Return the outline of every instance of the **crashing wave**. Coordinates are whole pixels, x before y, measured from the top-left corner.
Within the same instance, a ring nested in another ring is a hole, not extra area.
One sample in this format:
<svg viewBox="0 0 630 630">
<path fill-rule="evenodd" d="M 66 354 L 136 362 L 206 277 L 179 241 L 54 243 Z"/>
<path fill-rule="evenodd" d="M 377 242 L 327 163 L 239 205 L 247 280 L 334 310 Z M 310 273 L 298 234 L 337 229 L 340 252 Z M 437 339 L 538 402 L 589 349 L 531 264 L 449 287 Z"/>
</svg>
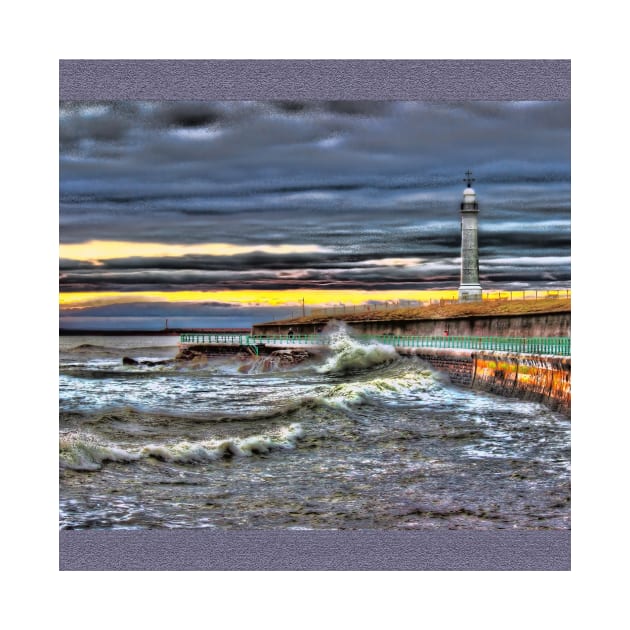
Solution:
<svg viewBox="0 0 630 630">
<path fill-rule="evenodd" d="M 329 333 L 329 346 L 333 354 L 327 359 L 323 365 L 316 369 L 321 373 L 342 373 L 365 369 L 377 365 L 394 361 L 400 357 L 394 347 L 375 342 L 362 343 L 351 337 L 344 325 L 340 325 L 338 328 Z"/>
<path fill-rule="evenodd" d="M 324 405 L 343 409 L 347 409 L 351 406 L 364 404 L 371 400 L 386 399 L 396 399 L 402 394 L 426 392 L 435 388 L 438 384 L 433 377 L 433 373 L 427 369 L 419 369 L 390 377 L 380 377 L 368 381 L 344 383 L 332 387 L 328 393 L 320 399 Z"/>
<path fill-rule="evenodd" d="M 129 462 L 139 459 L 140 455 L 115 447 L 100 444 L 96 439 L 89 435 L 80 435 L 76 433 L 66 433 L 59 436 L 59 453 L 60 467 L 81 471 L 95 471 L 101 469 L 103 463 L 108 461 L 113 462 Z"/>
<path fill-rule="evenodd" d="M 295 448 L 297 441 L 305 435 L 300 425 L 295 424 L 283 429 L 277 437 L 272 437 L 264 435 L 256 435 L 245 438 L 231 438 L 194 443 L 182 442 L 172 445 L 149 445 L 142 448 L 141 452 L 144 457 L 152 457 L 164 461 L 178 463 L 193 463 L 217 460 L 226 457 L 249 457 L 253 455 L 263 455 L 275 450 L 285 450 Z"/>
<path fill-rule="evenodd" d="M 75 433 L 65 433 L 59 439 L 60 467 L 78 471 L 98 471 L 107 462 L 123 462 L 127 463 L 144 459 L 153 458 L 161 461 L 184 464 L 207 462 L 229 457 L 250 457 L 254 455 L 264 455 L 273 451 L 294 449 L 298 441 L 304 437 L 304 432 L 300 424 L 293 424 L 283 428 L 275 435 L 256 435 L 245 438 L 230 438 L 197 442 L 181 442 L 173 444 L 150 444 L 134 450 L 127 450 L 97 442 L 92 436 Z"/>
</svg>

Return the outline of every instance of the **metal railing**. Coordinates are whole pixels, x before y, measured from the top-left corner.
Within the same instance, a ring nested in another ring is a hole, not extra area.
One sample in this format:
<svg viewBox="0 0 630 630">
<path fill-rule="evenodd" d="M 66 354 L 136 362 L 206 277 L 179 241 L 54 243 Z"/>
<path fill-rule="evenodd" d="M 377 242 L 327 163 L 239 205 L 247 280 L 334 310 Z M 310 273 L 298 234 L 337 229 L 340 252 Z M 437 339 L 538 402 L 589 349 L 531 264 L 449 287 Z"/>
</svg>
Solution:
<svg viewBox="0 0 630 630">
<path fill-rule="evenodd" d="M 357 338 L 367 341 L 371 340 L 401 348 L 409 347 L 418 348 L 434 348 L 495 351 L 535 354 L 546 354 L 571 356 L 570 337 L 536 337 L 532 338 L 512 337 L 435 336 L 406 336 L 384 335 L 382 336 L 361 336 Z"/>
<path fill-rule="evenodd" d="M 393 310 L 408 308 L 417 308 L 428 305 L 429 302 L 407 300 L 403 302 L 386 302 L 379 304 L 339 305 L 333 307 L 310 309 L 310 316 L 324 317 L 354 313 L 362 313 L 374 311 Z"/>
<path fill-rule="evenodd" d="M 257 345 L 262 344 L 285 345 L 326 345 L 325 338 L 317 334 L 296 334 L 292 336 L 286 335 L 259 335 L 237 334 L 192 333 L 180 334 L 180 344 L 205 344 L 228 345 Z"/>
<path fill-rule="evenodd" d="M 499 300 L 503 301 L 520 300 L 560 299 L 570 299 L 572 294 L 571 289 L 545 289 L 543 290 L 513 290 L 509 291 L 499 290 L 484 290 L 482 293 L 482 299 L 485 301 Z"/>
<path fill-rule="evenodd" d="M 245 333 L 241 334 L 219 333 L 185 333 L 180 335 L 180 344 L 213 344 L 236 345 L 249 345 L 248 341 L 249 335 Z"/>
<path fill-rule="evenodd" d="M 364 342 L 376 342 L 401 348 L 432 348 L 498 351 L 518 353 L 571 356 L 571 339 L 567 337 L 534 337 L 530 338 L 516 337 L 435 336 L 368 335 L 367 335 L 356 335 L 355 338 Z M 280 345 L 295 347 L 313 345 L 329 345 L 331 341 L 330 336 L 318 334 L 274 335 L 218 334 L 194 334 L 180 334 L 180 344 L 190 344 L 249 346 L 268 345 L 275 346 Z"/>
</svg>

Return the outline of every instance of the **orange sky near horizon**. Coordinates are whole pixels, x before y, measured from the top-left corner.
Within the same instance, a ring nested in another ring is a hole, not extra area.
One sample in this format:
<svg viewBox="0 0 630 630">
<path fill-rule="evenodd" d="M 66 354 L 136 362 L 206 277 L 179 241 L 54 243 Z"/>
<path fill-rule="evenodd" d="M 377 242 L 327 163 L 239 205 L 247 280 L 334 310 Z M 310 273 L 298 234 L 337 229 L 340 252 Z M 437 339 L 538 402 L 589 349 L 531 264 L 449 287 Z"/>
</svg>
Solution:
<svg viewBox="0 0 630 630">
<path fill-rule="evenodd" d="M 425 290 L 315 289 L 266 289 L 170 291 L 117 291 L 59 292 L 59 303 L 61 310 L 80 310 L 119 304 L 144 303 L 191 303 L 220 302 L 228 305 L 254 307 L 301 307 L 302 299 L 307 307 L 327 307 L 343 305 L 360 305 L 370 301 L 380 302 L 417 301 L 425 302 L 442 299 L 458 299 L 458 289 Z M 153 257 L 206 256 L 233 256 L 255 252 L 274 254 L 328 252 L 318 245 L 293 244 L 282 244 L 238 245 L 226 243 L 174 244 L 151 242 L 100 241 L 93 240 L 88 242 L 59 245 L 60 258 L 88 262 L 97 267 L 104 264 L 100 261 L 132 257 L 149 258 Z M 423 263 L 421 258 L 387 258 L 363 261 L 363 265 L 373 265 L 381 267 L 405 267 Z M 516 295 L 522 291 L 513 291 Z"/>
<path fill-rule="evenodd" d="M 147 302 L 187 303 L 220 302 L 236 306 L 260 307 L 301 306 L 303 298 L 306 306 L 319 307 L 346 305 L 360 305 L 372 300 L 380 302 L 405 300 L 420 301 L 456 298 L 457 290 L 400 290 L 375 291 L 356 289 L 309 289 L 257 290 L 246 289 L 242 290 L 174 291 L 130 291 L 60 292 L 59 303 L 62 310 L 85 309 L 116 304 Z M 176 257 L 189 255 L 228 256 L 257 252 L 276 254 L 326 252 L 324 248 L 316 245 L 294 244 L 269 245 L 265 244 L 244 246 L 227 243 L 173 244 L 150 242 L 94 241 L 59 245 L 60 258 L 88 262 L 96 266 L 102 266 L 102 261 L 130 257 Z M 390 258 L 364 262 L 386 267 L 403 266 L 420 262 L 417 258 L 405 259 Z"/>
<path fill-rule="evenodd" d="M 68 292 L 59 294 L 59 303 L 62 310 L 81 309 L 125 303 L 140 302 L 200 302 L 217 301 L 235 305 L 268 307 L 273 306 L 301 306 L 303 297 L 306 306 L 312 307 L 317 306 L 321 307 L 340 305 L 360 305 L 372 300 L 382 302 L 404 300 L 424 301 L 439 299 L 453 299 L 457 297 L 457 290 L 414 291 L 410 290 L 392 291 L 290 289 L 292 290 L 280 290 L 194 291 L 176 291 L 172 292 L 156 291 L 122 292 Z"/>
</svg>

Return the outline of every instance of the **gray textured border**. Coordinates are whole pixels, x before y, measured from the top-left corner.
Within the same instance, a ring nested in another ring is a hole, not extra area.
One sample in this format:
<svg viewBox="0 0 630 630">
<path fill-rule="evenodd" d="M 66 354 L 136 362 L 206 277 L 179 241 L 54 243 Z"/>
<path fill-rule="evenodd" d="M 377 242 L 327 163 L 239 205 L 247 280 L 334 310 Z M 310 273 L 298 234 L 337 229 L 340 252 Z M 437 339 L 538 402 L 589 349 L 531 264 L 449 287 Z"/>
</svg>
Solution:
<svg viewBox="0 0 630 630">
<path fill-rule="evenodd" d="M 190 530 L 102 531 L 60 531 L 60 570 L 69 570 L 298 570 L 509 570 L 570 570 L 570 531 L 480 531 L 458 530 L 406 531 L 351 530 L 341 531 L 222 531 L 203 529 Z"/>
<path fill-rule="evenodd" d="M 570 60 L 489 61 L 457 60 L 443 61 L 383 60 L 312 61 L 306 60 L 244 61 L 60 60 L 60 99 L 65 100 L 98 100 L 255 99 L 494 100 L 564 100 L 570 98 Z M 434 531 L 420 532 L 376 531 L 221 531 L 203 530 L 93 531 L 60 531 L 60 570 L 538 570 L 570 570 L 570 531 Z"/>
<path fill-rule="evenodd" d="M 194 100 L 281 100 L 285 99 L 338 100 L 564 100 L 570 98 L 570 60 L 348 60 L 344 61 L 314 60 L 61 60 L 60 65 L 60 100 L 148 99 L 163 100 L 189 99 Z"/>
</svg>

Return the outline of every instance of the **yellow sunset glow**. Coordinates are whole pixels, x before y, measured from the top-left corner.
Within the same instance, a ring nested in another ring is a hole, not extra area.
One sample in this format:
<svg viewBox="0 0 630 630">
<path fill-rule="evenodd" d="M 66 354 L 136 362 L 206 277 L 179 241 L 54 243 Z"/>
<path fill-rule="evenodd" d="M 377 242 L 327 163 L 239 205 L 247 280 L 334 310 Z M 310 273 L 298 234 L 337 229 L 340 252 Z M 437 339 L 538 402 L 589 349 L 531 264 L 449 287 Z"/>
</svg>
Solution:
<svg viewBox="0 0 630 630">
<path fill-rule="evenodd" d="M 301 305 L 303 297 L 307 306 L 359 305 L 372 300 L 383 302 L 387 301 L 410 300 L 427 301 L 431 299 L 453 299 L 457 297 L 457 290 L 414 291 L 316 290 L 312 289 L 276 291 L 272 290 L 200 291 L 179 291 L 171 292 L 151 291 L 129 292 L 76 292 L 60 293 L 59 303 L 62 309 L 77 309 L 114 304 L 137 302 L 198 302 L 215 301 L 247 306 L 290 306 Z"/>
<path fill-rule="evenodd" d="M 316 245 L 283 244 L 277 245 L 262 244 L 258 245 L 239 245 L 227 243 L 176 244 L 115 241 L 102 241 L 95 240 L 83 243 L 60 244 L 60 258 L 89 262 L 98 265 L 98 261 L 132 257 L 173 257 L 189 255 L 228 256 L 258 252 L 273 254 L 314 253 L 326 253 L 326 249 Z"/>
</svg>

